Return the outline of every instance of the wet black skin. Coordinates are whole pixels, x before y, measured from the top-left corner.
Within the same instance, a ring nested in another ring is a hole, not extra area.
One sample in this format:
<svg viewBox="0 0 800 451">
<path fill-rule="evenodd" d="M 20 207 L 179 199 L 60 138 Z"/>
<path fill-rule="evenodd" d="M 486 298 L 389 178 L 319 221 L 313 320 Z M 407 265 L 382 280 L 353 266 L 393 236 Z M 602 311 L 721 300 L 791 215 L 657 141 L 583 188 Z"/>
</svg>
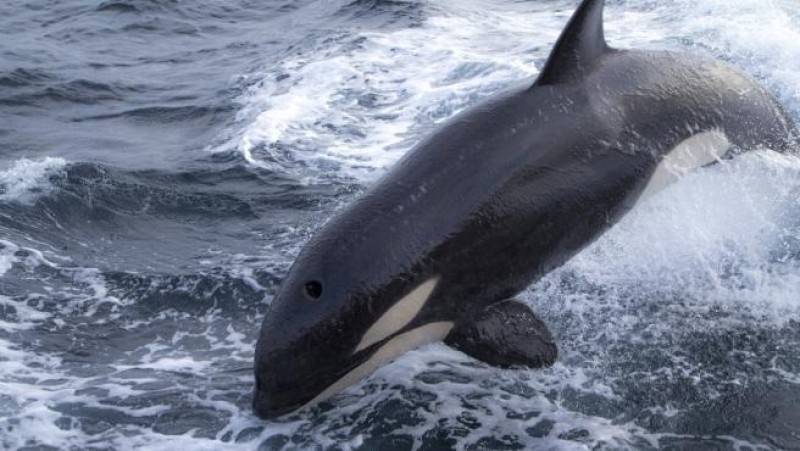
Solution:
<svg viewBox="0 0 800 451">
<path fill-rule="evenodd" d="M 633 207 L 664 154 L 695 133 L 719 128 L 740 149 L 767 148 L 779 151 L 789 149 L 795 129 L 774 98 L 750 79 L 717 61 L 679 53 L 609 49 L 602 37 L 602 1 L 585 0 L 573 18 L 537 81 L 525 82 L 456 116 L 408 153 L 371 190 L 328 222 L 303 249 L 282 285 L 263 324 L 256 351 L 254 409 L 261 417 L 275 417 L 304 405 L 375 352 L 386 340 L 352 355 L 368 328 L 400 298 L 434 275 L 442 278 L 421 313 L 401 333 L 435 321 L 453 321 L 457 329 L 466 327 L 489 306 L 511 298 L 599 237 Z"/>
</svg>

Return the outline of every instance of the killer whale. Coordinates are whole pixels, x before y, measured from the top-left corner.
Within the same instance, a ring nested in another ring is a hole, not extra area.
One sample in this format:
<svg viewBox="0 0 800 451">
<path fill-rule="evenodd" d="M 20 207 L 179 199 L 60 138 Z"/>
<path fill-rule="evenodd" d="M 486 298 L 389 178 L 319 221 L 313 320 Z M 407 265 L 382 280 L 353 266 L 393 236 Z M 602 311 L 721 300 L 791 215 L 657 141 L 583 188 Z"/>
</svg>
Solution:
<svg viewBox="0 0 800 451">
<path fill-rule="evenodd" d="M 718 61 L 685 53 L 612 49 L 606 42 L 603 29 L 603 0 L 583 0 L 569 22 L 536 80 L 523 82 L 454 117 L 404 156 L 374 187 L 325 224 L 300 253 L 271 304 L 256 345 L 254 411 L 265 418 L 278 416 L 335 394 L 406 351 L 426 343 L 441 341 L 491 365 L 541 367 L 553 364 L 558 354 L 552 334 L 527 306 L 514 300 L 515 295 L 583 249 L 632 209 L 638 200 L 653 194 L 684 173 L 749 149 L 764 148 L 786 152 L 794 146 L 795 128 L 777 101 L 753 80 Z"/>
</svg>

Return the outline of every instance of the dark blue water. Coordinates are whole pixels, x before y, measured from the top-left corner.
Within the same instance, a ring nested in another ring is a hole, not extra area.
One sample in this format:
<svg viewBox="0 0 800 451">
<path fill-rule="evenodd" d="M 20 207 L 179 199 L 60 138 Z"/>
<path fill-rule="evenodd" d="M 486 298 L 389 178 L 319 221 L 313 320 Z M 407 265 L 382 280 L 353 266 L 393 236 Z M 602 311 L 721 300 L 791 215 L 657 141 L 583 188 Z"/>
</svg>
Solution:
<svg viewBox="0 0 800 451">
<path fill-rule="evenodd" d="M 329 402 L 278 421 L 265 422 L 250 414 L 253 347 L 263 314 L 292 259 L 309 236 L 332 212 L 359 194 L 429 130 L 458 111 L 520 79 L 536 74 L 576 1 L 444 0 L 439 2 L 303 0 L 299 1 L 7 0 L 0 5 L 0 448 L 65 449 L 524 449 L 776 449 L 800 446 L 800 163 L 762 151 L 692 175 L 645 204 L 592 247 L 527 291 L 525 298 L 558 335 L 562 356 L 556 367 L 542 371 L 504 371 L 487 367 L 439 344 L 416 350 Z M 607 31 L 612 45 L 696 51 L 727 60 L 763 82 L 800 120 L 800 5 L 795 0 L 609 1 Z"/>
</svg>

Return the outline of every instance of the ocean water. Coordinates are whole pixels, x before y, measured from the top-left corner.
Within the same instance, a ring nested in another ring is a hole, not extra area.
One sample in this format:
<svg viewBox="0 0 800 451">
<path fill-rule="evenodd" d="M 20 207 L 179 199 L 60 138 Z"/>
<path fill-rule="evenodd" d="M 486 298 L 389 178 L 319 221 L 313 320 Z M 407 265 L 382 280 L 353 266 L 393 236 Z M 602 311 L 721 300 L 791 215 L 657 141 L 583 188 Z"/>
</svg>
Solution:
<svg viewBox="0 0 800 451">
<path fill-rule="evenodd" d="M 293 257 L 323 220 L 361 193 L 431 129 L 459 111 L 513 83 L 536 74 L 577 2 L 573 0 L 350 0 L 60 0 L 6 0 L 0 3 L 0 449 L 420 449 L 799 449 L 800 438 L 800 161 L 761 149 L 693 174 L 641 205 L 599 241 L 522 294 L 557 336 L 562 356 L 553 368 L 536 372 L 490 368 L 438 343 L 413 351 L 330 401 L 270 423 L 250 413 L 253 348 L 262 317 Z M 710 55 L 730 62 L 765 84 L 800 122 L 800 1 L 790 0 L 608 0 L 606 30 L 612 46 L 682 50 Z"/>
</svg>

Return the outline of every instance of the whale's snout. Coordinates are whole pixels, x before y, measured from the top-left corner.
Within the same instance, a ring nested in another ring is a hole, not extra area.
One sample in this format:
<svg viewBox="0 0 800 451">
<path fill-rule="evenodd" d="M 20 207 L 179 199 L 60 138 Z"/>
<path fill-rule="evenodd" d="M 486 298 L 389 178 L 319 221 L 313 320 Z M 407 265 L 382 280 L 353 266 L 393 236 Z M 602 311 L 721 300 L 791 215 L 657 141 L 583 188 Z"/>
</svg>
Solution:
<svg viewBox="0 0 800 451">
<path fill-rule="evenodd" d="M 281 384 L 273 383 L 267 374 L 256 374 L 252 405 L 253 410 L 256 415 L 263 419 L 273 419 L 289 413 L 302 407 L 306 402 L 296 396 L 296 390 L 292 387 L 286 387 L 281 390 Z"/>
<path fill-rule="evenodd" d="M 320 369 L 314 359 L 315 353 L 309 352 L 308 347 L 284 341 L 278 331 L 273 329 L 262 334 L 256 347 L 255 368 L 255 383 L 253 395 L 253 410 L 260 417 L 266 419 L 275 418 L 300 408 L 314 398 L 321 378 Z"/>
<path fill-rule="evenodd" d="M 255 413 L 259 416 L 266 419 L 277 417 L 311 404 L 325 389 L 336 381 L 349 368 L 353 361 L 350 340 L 344 338 L 332 324 L 324 321 L 307 328 L 295 328 L 296 324 L 285 320 L 283 316 L 272 311 L 265 320 L 256 348 L 254 372 L 255 380 L 252 405 Z"/>
</svg>

